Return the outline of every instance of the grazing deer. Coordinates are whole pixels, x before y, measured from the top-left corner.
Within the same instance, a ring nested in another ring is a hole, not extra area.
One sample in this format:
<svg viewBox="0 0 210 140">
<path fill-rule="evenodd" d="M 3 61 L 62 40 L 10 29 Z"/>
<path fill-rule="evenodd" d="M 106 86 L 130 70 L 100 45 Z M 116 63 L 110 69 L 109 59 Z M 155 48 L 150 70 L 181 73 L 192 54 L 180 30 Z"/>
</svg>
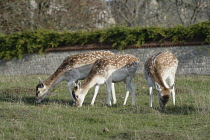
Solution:
<svg viewBox="0 0 210 140">
<path fill-rule="evenodd" d="M 50 89 L 51 88 L 55 85 L 63 81 L 67 81 L 70 94 L 73 100 L 72 92 L 70 87 L 74 81 L 82 80 L 87 77 L 88 73 L 89 73 L 94 62 L 98 59 L 103 57 L 108 56 L 114 55 L 115 54 L 109 51 L 90 51 L 92 52 L 83 53 L 70 56 L 67 57 L 59 67 L 48 79 L 43 82 L 42 82 L 40 78 L 39 79 L 39 83 L 36 87 L 36 102 L 38 103 L 42 101 L 45 97 Z M 116 101 L 116 97 L 112 97 L 115 98 Z"/>
<path fill-rule="evenodd" d="M 129 91 L 131 88 L 132 94 L 132 105 L 134 105 L 135 91 L 135 86 L 133 82 L 131 81 L 139 65 L 137 58 L 131 55 L 127 54 L 123 55 L 116 55 L 102 58 L 96 61 L 93 66 L 89 74 L 82 83 L 78 82 L 78 83 L 74 85 L 74 88 L 72 93 L 74 98 L 76 102 L 76 107 L 81 107 L 85 98 L 85 97 L 88 92 L 88 90 L 96 84 L 97 85 L 96 87 L 102 84 L 106 83 L 107 87 L 107 105 L 111 106 L 110 96 L 111 90 L 111 86 L 112 82 L 115 83 L 123 81 L 126 85 L 126 96 L 124 102 L 124 106 L 126 103 L 127 99 L 129 95 Z M 95 94 L 93 98 L 95 99 L 95 98 L 97 94 Z"/>
<path fill-rule="evenodd" d="M 159 107 L 160 109 L 164 109 L 170 97 L 171 92 L 172 93 L 173 103 L 175 106 L 175 91 L 174 87 L 175 75 L 177 69 L 178 63 L 176 56 L 174 56 L 171 52 L 167 51 L 163 52 L 160 52 L 154 55 L 147 60 L 145 64 L 144 75 L 149 87 L 149 91 L 150 97 L 149 106 L 152 107 L 152 93 L 153 95 L 152 87 L 154 86 L 158 92 L 159 103 Z M 168 78 L 169 84 L 169 86 L 166 81 Z"/>
</svg>

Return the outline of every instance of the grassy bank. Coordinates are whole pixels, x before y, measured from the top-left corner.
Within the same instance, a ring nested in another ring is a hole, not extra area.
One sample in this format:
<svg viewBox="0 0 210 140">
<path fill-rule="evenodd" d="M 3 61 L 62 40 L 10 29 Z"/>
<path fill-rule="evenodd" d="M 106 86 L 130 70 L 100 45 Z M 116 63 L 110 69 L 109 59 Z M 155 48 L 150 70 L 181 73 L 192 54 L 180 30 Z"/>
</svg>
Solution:
<svg viewBox="0 0 210 140">
<path fill-rule="evenodd" d="M 93 88 L 89 93 L 86 98 L 82 108 L 73 107 L 69 95 L 66 82 L 61 83 L 51 90 L 51 95 L 46 97 L 46 99 L 39 105 L 34 104 L 35 88 L 38 81 L 37 76 L 0 76 L 0 139 L 22 139 L 80 139 L 78 140 L 87 139 L 158 139 L 206 139 L 210 137 L 210 85 L 210 76 L 177 76 L 176 83 L 176 106 L 172 106 L 172 100 L 170 100 L 166 111 L 160 111 L 157 109 L 158 105 L 156 93 L 154 96 L 154 108 L 149 108 L 148 105 L 149 99 L 147 85 L 142 75 L 137 75 L 134 80 L 137 87 L 136 100 L 136 105 L 131 108 L 131 98 L 129 98 L 126 106 L 122 106 L 125 94 L 125 87 L 123 83 L 116 84 L 117 104 L 111 107 L 106 107 L 105 103 L 106 95 L 105 85 L 102 85 L 94 106 L 89 105 L 93 95 Z M 41 79 L 45 79 L 48 77 L 44 75 Z"/>
</svg>

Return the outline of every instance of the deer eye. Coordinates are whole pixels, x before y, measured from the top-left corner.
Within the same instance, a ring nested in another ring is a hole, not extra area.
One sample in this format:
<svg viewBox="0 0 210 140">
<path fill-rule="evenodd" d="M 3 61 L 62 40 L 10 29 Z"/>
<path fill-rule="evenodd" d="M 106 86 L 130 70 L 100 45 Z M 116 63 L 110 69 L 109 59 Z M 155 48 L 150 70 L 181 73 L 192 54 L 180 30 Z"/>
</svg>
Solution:
<svg viewBox="0 0 210 140">
<path fill-rule="evenodd" d="M 36 96 L 38 96 L 40 92 L 40 91 L 37 90 L 36 92 Z"/>
<path fill-rule="evenodd" d="M 44 84 L 42 83 L 38 85 L 39 88 L 43 88 L 44 86 Z"/>
<path fill-rule="evenodd" d="M 76 99 L 78 98 L 78 96 L 77 94 L 76 96 L 74 91 L 72 91 L 73 98 Z"/>
</svg>

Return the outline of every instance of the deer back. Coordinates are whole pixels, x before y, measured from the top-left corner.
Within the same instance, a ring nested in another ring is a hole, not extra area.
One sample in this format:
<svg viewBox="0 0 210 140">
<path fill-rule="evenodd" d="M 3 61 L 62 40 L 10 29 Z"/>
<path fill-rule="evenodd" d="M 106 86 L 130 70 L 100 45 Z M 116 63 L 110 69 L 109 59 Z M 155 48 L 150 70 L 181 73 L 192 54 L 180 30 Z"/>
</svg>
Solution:
<svg viewBox="0 0 210 140">
<path fill-rule="evenodd" d="M 169 75 L 171 74 L 175 74 L 178 65 L 178 61 L 175 55 L 168 51 L 164 52 L 160 52 L 156 54 L 149 58 L 145 64 L 145 71 L 147 75 L 148 76 L 150 77 L 156 82 L 162 86 L 165 87 L 165 85 L 163 83 L 163 79 Z"/>
<path fill-rule="evenodd" d="M 61 75 L 67 71 L 72 69 L 77 68 L 82 66 L 87 65 L 94 63 L 97 59 L 99 59 L 103 57 L 114 55 L 115 54 L 110 51 L 90 51 L 92 52 L 83 53 L 70 56 L 66 57 L 65 59 L 59 67 L 45 82 L 45 84 L 50 83 L 52 83 L 49 81 L 53 81 L 53 80 L 58 78 Z"/>
<path fill-rule="evenodd" d="M 127 54 L 123 55 L 115 55 L 107 57 L 102 58 L 97 60 L 94 64 L 90 72 L 90 75 L 100 75 L 107 76 L 105 75 L 109 72 L 113 73 L 112 72 L 117 70 L 123 67 L 129 68 L 136 67 L 138 64 L 138 60 L 135 56 Z"/>
</svg>

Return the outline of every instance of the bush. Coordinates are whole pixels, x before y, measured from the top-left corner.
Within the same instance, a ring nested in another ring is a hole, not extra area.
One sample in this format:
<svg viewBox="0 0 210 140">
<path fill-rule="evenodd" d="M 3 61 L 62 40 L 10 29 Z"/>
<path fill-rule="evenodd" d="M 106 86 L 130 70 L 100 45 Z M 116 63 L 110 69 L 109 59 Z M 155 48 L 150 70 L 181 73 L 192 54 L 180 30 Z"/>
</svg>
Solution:
<svg viewBox="0 0 210 140">
<path fill-rule="evenodd" d="M 6 35 L 0 34 L 0 59 L 9 60 L 15 57 L 18 58 L 22 58 L 23 54 L 30 53 L 40 53 L 40 54 L 44 53 L 47 48 L 53 48 L 65 46 L 76 45 L 82 45 L 90 43 L 110 43 L 113 47 L 117 47 L 118 49 L 122 49 L 129 45 L 136 45 L 140 47 L 143 43 L 157 42 L 161 43 L 166 41 L 169 42 L 189 42 L 193 41 L 210 42 L 210 20 L 205 22 L 200 23 L 187 27 L 181 26 L 177 26 L 172 28 L 168 28 L 150 27 L 146 28 L 136 27 L 132 28 L 120 26 L 116 26 L 114 27 L 101 30 L 89 31 L 90 32 L 85 31 L 71 32 L 70 31 L 64 32 L 59 32 L 48 30 L 40 30 L 19 32 L 14 34 Z"/>
</svg>

